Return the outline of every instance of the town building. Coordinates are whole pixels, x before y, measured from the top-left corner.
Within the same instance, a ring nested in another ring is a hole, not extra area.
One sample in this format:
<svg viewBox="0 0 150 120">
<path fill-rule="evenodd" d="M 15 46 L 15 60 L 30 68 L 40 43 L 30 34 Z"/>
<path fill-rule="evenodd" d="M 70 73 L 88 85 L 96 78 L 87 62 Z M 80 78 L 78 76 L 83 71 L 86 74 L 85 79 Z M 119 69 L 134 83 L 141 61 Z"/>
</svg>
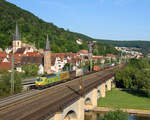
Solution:
<svg viewBox="0 0 150 120">
<path fill-rule="evenodd" d="M 80 68 L 85 63 L 89 61 L 89 56 L 91 61 L 95 63 L 93 64 L 100 63 L 104 64 L 106 58 L 107 59 L 109 58 L 112 59 L 116 58 L 112 54 L 105 56 L 107 57 L 101 56 L 94 56 L 90 51 L 83 49 L 85 50 L 80 50 L 79 52 L 75 53 L 52 53 L 49 39 L 48 35 L 47 35 L 45 48 L 44 50 L 42 49 L 37 50 L 35 46 L 24 43 L 21 40 L 21 35 L 19 32 L 18 24 L 16 22 L 16 28 L 13 39 L 13 46 L 11 47 L 6 48 L 4 52 L 0 52 L 0 68 L 3 69 L 11 70 L 11 68 L 12 54 L 14 57 L 14 64 L 15 70 L 19 72 L 23 72 L 22 67 L 23 66 L 31 64 L 36 64 L 39 68 L 39 69 L 38 73 L 41 74 L 47 73 L 48 74 L 60 72 L 62 72 L 65 65 L 68 64 L 67 70 L 76 70 Z M 80 43 L 77 44 L 79 44 L 84 41 L 80 40 L 76 41 Z"/>
</svg>

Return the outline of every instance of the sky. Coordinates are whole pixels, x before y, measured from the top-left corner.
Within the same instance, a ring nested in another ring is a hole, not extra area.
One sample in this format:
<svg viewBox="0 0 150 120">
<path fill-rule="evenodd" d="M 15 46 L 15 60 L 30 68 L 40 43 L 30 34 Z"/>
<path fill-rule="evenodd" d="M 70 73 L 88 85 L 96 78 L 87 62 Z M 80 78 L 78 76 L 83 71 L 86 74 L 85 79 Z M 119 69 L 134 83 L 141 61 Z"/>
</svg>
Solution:
<svg viewBox="0 0 150 120">
<path fill-rule="evenodd" d="M 34 14 L 45 21 L 53 23 L 59 27 L 75 32 L 82 33 L 91 37 L 99 39 L 125 40 L 150 40 L 150 0 L 7 0 L 7 1 L 17 5 L 18 6 L 33 13 Z"/>
</svg>

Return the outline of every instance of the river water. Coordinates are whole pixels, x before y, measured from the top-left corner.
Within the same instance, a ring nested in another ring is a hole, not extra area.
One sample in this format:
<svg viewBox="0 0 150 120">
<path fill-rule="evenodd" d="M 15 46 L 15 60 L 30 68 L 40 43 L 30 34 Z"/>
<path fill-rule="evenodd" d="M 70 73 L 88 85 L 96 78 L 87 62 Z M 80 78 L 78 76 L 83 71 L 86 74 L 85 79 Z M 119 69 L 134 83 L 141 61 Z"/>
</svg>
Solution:
<svg viewBox="0 0 150 120">
<path fill-rule="evenodd" d="M 85 112 L 85 120 L 101 120 L 101 119 L 104 115 L 104 113 L 88 112 Z M 140 116 L 142 115 L 130 115 L 130 120 L 150 120 L 150 116 L 144 115 Z"/>
</svg>

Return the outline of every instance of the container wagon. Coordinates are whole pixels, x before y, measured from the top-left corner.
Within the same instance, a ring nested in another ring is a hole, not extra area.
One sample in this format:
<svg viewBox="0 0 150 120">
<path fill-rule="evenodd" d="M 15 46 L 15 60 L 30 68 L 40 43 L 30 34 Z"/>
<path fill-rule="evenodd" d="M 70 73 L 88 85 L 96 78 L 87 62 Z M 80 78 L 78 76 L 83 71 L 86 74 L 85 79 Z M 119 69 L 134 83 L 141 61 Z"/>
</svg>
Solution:
<svg viewBox="0 0 150 120">
<path fill-rule="evenodd" d="M 94 71 L 100 71 L 100 66 L 99 65 L 95 65 L 93 68 Z"/>
</svg>

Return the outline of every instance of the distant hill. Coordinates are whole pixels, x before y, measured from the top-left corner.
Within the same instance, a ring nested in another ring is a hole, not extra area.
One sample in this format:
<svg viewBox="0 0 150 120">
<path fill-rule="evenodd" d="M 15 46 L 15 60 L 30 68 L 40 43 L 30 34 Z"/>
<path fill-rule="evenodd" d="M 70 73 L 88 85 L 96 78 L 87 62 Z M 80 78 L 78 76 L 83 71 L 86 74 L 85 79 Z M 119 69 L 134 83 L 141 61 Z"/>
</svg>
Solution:
<svg viewBox="0 0 150 120">
<path fill-rule="evenodd" d="M 146 54 L 150 53 L 150 41 L 118 41 L 108 40 L 96 39 L 102 44 L 108 44 L 113 46 L 124 47 L 131 47 L 142 48 L 141 51 L 142 53 Z"/>
<path fill-rule="evenodd" d="M 13 35 L 13 33 L 14 35 L 16 20 L 19 26 L 19 30 L 21 33 L 23 43 L 24 42 L 30 44 L 36 44 L 34 45 L 38 48 L 43 48 L 45 47 L 46 35 L 47 33 L 49 36 L 51 47 L 53 52 L 76 52 L 82 49 L 87 49 L 87 41 L 93 41 L 94 39 L 87 36 L 79 33 L 75 33 L 68 30 L 64 30 L 63 28 L 59 28 L 55 25 L 53 23 L 49 23 L 44 21 L 31 13 L 18 7 L 15 5 L 8 2 L 4 0 L 0 0 L 0 47 L 4 49 L 5 48 L 9 46 L 12 46 Z M 112 53 L 117 54 L 117 51 L 111 45 L 101 44 L 99 45 L 98 46 L 99 50 L 103 50 L 103 52 L 99 51 L 98 50 L 95 54 L 101 55 L 105 55 L 107 53 Z M 82 45 L 78 45 L 76 42 L 77 39 L 81 39 L 83 40 L 83 44 Z"/>
</svg>

